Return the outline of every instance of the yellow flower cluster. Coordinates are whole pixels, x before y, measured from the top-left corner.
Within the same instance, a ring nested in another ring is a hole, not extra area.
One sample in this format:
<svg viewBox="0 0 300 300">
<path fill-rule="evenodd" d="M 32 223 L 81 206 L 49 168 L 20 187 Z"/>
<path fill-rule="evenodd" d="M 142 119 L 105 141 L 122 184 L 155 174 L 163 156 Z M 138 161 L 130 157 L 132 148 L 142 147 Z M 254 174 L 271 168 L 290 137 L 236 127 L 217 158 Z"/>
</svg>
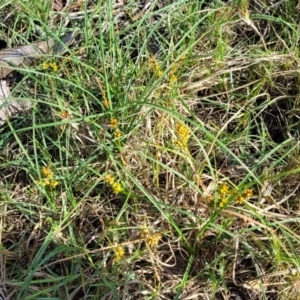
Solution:
<svg viewBox="0 0 300 300">
<path fill-rule="evenodd" d="M 141 228 L 141 237 L 146 243 L 149 247 L 156 247 L 158 244 L 162 236 L 160 233 L 156 233 L 152 232 L 146 227 L 145 226 L 142 230 Z"/>
<path fill-rule="evenodd" d="M 107 108 L 109 108 L 110 104 L 108 100 L 106 99 L 105 98 L 102 102 L 103 105 Z"/>
<path fill-rule="evenodd" d="M 189 127 L 182 123 L 178 123 L 176 126 L 175 131 L 177 138 L 175 141 L 175 145 L 176 145 L 182 150 L 187 150 L 187 145 L 190 135 L 190 131 Z"/>
<path fill-rule="evenodd" d="M 172 65 L 170 70 L 168 74 L 169 82 L 171 84 L 173 84 L 177 82 L 178 78 L 177 74 L 176 76 L 178 70 L 182 64 L 182 63 L 186 58 L 185 54 L 180 57 L 180 60 Z M 149 63 L 151 71 L 157 75 L 157 77 L 161 77 L 162 76 L 164 72 L 163 72 L 161 67 L 155 56 L 151 55 L 149 59 Z"/>
<path fill-rule="evenodd" d="M 250 198 L 253 194 L 253 190 L 251 189 L 247 189 L 242 195 L 238 196 L 235 200 L 238 204 L 240 204 L 246 200 L 246 199 Z"/>
<path fill-rule="evenodd" d="M 115 118 L 111 118 L 110 121 L 110 126 L 113 130 L 113 135 L 116 139 L 121 137 L 122 135 L 121 131 L 118 128 L 118 120 Z"/>
<path fill-rule="evenodd" d="M 111 128 L 115 129 L 118 125 L 118 123 L 117 119 L 113 118 L 111 118 L 110 123 Z"/>
<path fill-rule="evenodd" d="M 149 64 L 152 71 L 153 72 L 158 76 L 156 77 L 161 77 L 163 75 L 163 71 L 162 71 L 160 66 L 157 60 L 154 56 L 151 56 L 149 60 Z"/>
<path fill-rule="evenodd" d="M 115 130 L 114 133 L 114 137 L 116 138 L 120 138 L 122 134 L 121 131 L 117 130 Z"/>
<path fill-rule="evenodd" d="M 176 75 L 173 73 L 171 73 L 169 77 L 170 79 L 170 83 L 173 83 L 177 82 L 177 78 L 178 79 Z"/>
<path fill-rule="evenodd" d="M 173 64 L 170 71 L 169 76 L 169 80 L 171 84 L 173 84 L 177 82 L 178 78 L 176 74 L 182 63 L 186 58 L 185 54 L 184 56 L 183 54 L 180 58 L 179 62 L 175 63 L 173 63 Z"/>
<path fill-rule="evenodd" d="M 227 204 L 228 200 L 229 192 L 228 194 L 229 189 L 229 186 L 225 184 L 223 184 L 219 189 L 219 193 L 221 198 L 220 199 L 219 207 L 223 207 Z"/>
<path fill-rule="evenodd" d="M 117 194 L 123 191 L 122 185 L 118 182 L 116 182 L 114 176 L 110 174 L 107 174 L 104 178 L 105 183 L 109 184 L 111 187 L 114 193 Z"/>
<path fill-rule="evenodd" d="M 57 180 L 53 179 L 53 173 L 50 167 L 49 166 L 47 167 L 42 167 L 41 172 L 42 178 L 43 178 L 42 180 L 38 180 L 37 183 L 42 186 L 51 188 L 52 189 L 56 188 L 56 187 L 59 183 Z"/>
<path fill-rule="evenodd" d="M 226 184 L 224 184 L 220 186 L 219 190 L 220 198 L 219 207 L 223 207 L 228 203 L 228 199 L 230 196 L 234 196 L 237 192 L 233 192 L 229 191 L 229 186 Z M 236 203 L 240 204 L 249 198 L 253 195 L 253 190 L 251 189 L 247 189 L 245 192 L 238 196 L 236 196 L 235 201 Z"/>
<path fill-rule="evenodd" d="M 51 69 L 53 73 L 57 72 L 58 68 L 57 64 L 55 63 L 49 63 L 45 62 L 41 64 L 43 65 L 41 66 L 43 70 L 46 70 Z"/>
<path fill-rule="evenodd" d="M 71 115 L 69 111 L 67 110 L 63 110 L 59 115 L 62 119 L 66 120 L 70 120 L 72 116 Z"/>
<path fill-rule="evenodd" d="M 116 246 L 118 247 L 114 248 L 114 253 L 115 259 L 114 257 L 114 262 L 119 262 L 122 258 L 124 256 L 125 252 L 124 248 L 120 246 Z"/>
<path fill-rule="evenodd" d="M 51 178 L 53 177 L 53 173 L 50 167 L 42 167 L 41 172 L 41 173 L 44 179 L 45 178 Z"/>
</svg>

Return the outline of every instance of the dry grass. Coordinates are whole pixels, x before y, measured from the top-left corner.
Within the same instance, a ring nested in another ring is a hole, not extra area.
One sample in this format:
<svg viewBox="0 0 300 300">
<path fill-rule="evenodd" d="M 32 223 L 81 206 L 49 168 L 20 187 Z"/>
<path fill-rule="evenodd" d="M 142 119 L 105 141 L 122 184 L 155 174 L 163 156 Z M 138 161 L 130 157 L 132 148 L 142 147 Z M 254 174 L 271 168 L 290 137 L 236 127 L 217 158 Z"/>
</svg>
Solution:
<svg viewBox="0 0 300 300">
<path fill-rule="evenodd" d="M 117 1 L 72 1 L 63 9 L 41 1 L 34 5 L 23 1 L 0 2 L 1 11 L 0 35 L 7 47 L 25 44 L 51 37 L 59 38 L 66 33 L 74 30 L 78 32 L 75 43 L 63 57 L 46 55 L 24 71 L 11 74 L 7 78 L 14 97 L 30 99 L 35 107 L 30 113 L 11 119 L 1 129 L 1 181 L 0 282 L 7 299 L 294 299 L 299 299 L 299 140 L 299 93 L 298 14 L 295 1 L 280 1 L 272 4 L 267 1 L 210 1 L 183 1 L 153 1 L 149 7 L 129 0 L 122 5 Z M 57 70 L 42 67 L 44 63 L 57 65 Z"/>
</svg>

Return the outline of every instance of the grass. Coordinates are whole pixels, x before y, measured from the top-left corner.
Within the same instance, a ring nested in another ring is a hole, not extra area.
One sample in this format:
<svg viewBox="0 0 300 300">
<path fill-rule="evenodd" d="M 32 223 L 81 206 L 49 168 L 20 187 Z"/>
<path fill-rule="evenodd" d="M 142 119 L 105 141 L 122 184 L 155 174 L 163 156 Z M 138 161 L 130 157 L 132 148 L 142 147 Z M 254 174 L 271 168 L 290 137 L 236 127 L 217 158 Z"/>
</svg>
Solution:
<svg viewBox="0 0 300 300">
<path fill-rule="evenodd" d="M 122 6 L 114 1 L 71 1 L 65 12 L 54 11 L 47 2 L 0 1 L 1 12 L 0 37 L 8 47 L 32 43 L 50 38 L 59 39 L 76 30 L 76 40 L 63 55 L 45 55 L 35 60 L 33 65 L 7 76 L 14 97 L 31 101 L 34 107 L 30 112 L 10 119 L 1 129 L 1 203 L 1 257 L 0 264 L 2 289 L 9 299 L 235 299 L 299 299 L 299 169 L 299 57 L 298 14 L 296 1 L 211 1 L 155 1 L 146 7 L 133 0 Z"/>
</svg>

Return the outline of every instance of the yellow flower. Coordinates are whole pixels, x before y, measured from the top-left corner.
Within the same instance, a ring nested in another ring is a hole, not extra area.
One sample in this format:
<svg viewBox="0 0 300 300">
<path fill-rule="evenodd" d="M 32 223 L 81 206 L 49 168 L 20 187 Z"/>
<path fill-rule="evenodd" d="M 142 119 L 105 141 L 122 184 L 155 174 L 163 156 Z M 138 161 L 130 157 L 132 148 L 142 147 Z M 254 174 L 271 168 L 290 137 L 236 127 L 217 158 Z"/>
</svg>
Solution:
<svg viewBox="0 0 300 300">
<path fill-rule="evenodd" d="M 229 187 L 228 185 L 224 184 L 223 184 L 220 189 L 220 191 L 219 189 L 220 194 L 224 195 L 228 193 Z"/>
<path fill-rule="evenodd" d="M 219 204 L 219 207 L 222 208 L 227 204 L 228 200 L 228 198 L 226 197 L 222 197 Z"/>
<path fill-rule="evenodd" d="M 115 177 L 113 175 L 109 174 L 107 174 L 104 178 L 105 183 L 109 184 L 111 187 L 114 193 L 117 194 L 121 192 L 122 190 L 123 192 L 123 188 L 121 184 L 115 181 Z"/>
<path fill-rule="evenodd" d="M 47 62 L 43 62 L 41 66 L 43 70 L 45 70 L 49 68 L 49 64 Z"/>
<path fill-rule="evenodd" d="M 114 262 L 119 262 L 124 255 L 125 253 L 124 248 L 120 246 L 119 246 L 115 248 L 114 251 L 115 259 L 114 257 Z"/>
<path fill-rule="evenodd" d="M 141 236 L 142 238 L 146 243 L 149 247 L 153 247 L 157 246 L 162 236 L 160 233 L 156 233 L 152 232 L 147 228 L 146 227 L 141 230 Z"/>
<path fill-rule="evenodd" d="M 56 187 L 59 183 L 57 180 L 49 179 L 46 179 L 42 180 L 37 180 L 37 184 L 39 185 L 47 188 L 48 187 L 52 189 L 55 189 Z"/>
<path fill-rule="evenodd" d="M 107 108 L 108 108 L 110 104 L 109 105 L 109 101 L 105 99 L 105 100 L 102 101 L 102 104 Z"/>
<path fill-rule="evenodd" d="M 177 71 L 179 66 L 178 63 L 174 63 L 171 68 L 171 73 L 173 74 Z"/>
<path fill-rule="evenodd" d="M 111 174 L 107 174 L 104 178 L 104 181 L 109 184 L 112 185 L 114 183 L 115 179 L 114 178 Z"/>
<path fill-rule="evenodd" d="M 174 144 L 183 151 L 187 151 L 188 153 L 188 148 L 186 144 L 179 140 L 176 140 L 175 139 Z"/>
<path fill-rule="evenodd" d="M 177 136 L 177 140 L 175 140 L 175 145 L 177 145 L 180 149 L 184 150 L 188 150 L 187 145 L 190 135 L 190 131 L 189 127 L 182 123 L 178 123 L 176 126 L 175 132 Z"/>
<path fill-rule="evenodd" d="M 113 182 L 111 186 L 114 193 L 116 194 L 120 193 L 123 189 L 121 184 L 117 182 Z"/>
<path fill-rule="evenodd" d="M 49 166 L 47 167 L 42 167 L 41 173 L 42 173 L 43 178 L 51 178 L 53 177 L 53 173 L 50 167 Z"/>
<path fill-rule="evenodd" d="M 235 201 L 236 202 L 239 204 L 240 204 L 246 200 L 246 199 L 251 197 L 253 193 L 253 190 L 251 189 L 247 189 L 244 193 L 236 198 Z"/>
<path fill-rule="evenodd" d="M 45 180 L 37 180 L 36 183 L 41 186 L 45 186 Z"/>
<path fill-rule="evenodd" d="M 236 201 L 239 205 L 240 204 L 246 199 L 243 197 L 243 195 L 239 196 L 235 199 L 235 203 Z"/>
<path fill-rule="evenodd" d="M 121 133 L 119 130 L 116 130 L 114 133 L 114 137 L 116 138 L 120 138 L 122 134 Z"/>
<path fill-rule="evenodd" d="M 149 61 L 150 67 L 152 71 L 152 72 L 156 73 L 158 77 L 161 77 L 163 75 L 163 71 L 161 69 L 159 64 L 157 60 L 153 55 L 152 57 L 150 57 Z"/>
<path fill-rule="evenodd" d="M 49 181 L 48 186 L 53 189 L 57 188 L 55 187 L 60 183 L 56 180 L 53 180 L 53 179 Z"/>
<path fill-rule="evenodd" d="M 180 60 L 181 62 L 185 60 L 186 59 L 186 55 L 182 55 L 180 58 Z"/>
<path fill-rule="evenodd" d="M 187 143 L 188 140 L 190 135 L 190 131 L 189 127 L 182 123 L 178 123 L 175 130 L 178 137 L 182 142 Z"/>
<path fill-rule="evenodd" d="M 57 72 L 58 68 L 57 64 L 55 63 L 50 63 L 50 67 L 51 67 L 53 72 Z"/>
<path fill-rule="evenodd" d="M 153 233 L 149 235 L 146 241 L 147 244 L 151 247 L 156 247 L 158 244 L 161 238 L 162 237 L 160 233 Z"/>
<path fill-rule="evenodd" d="M 110 125 L 112 128 L 116 128 L 118 124 L 118 123 L 117 119 L 113 118 L 110 120 Z"/>
<path fill-rule="evenodd" d="M 161 77 L 163 75 L 163 71 L 162 70 L 158 70 L 157 73 L 157 77 Z"/>
<path fill-rule="evenodd" d="M 159 65 L 156 58 L 153 56 L 151 56 L 149 60 L 149 64 L 152 71 L 155 72 L 159 69 Z"/>
<path fill-rule="evenodd" d="M 48 166 L 46 167 L 42 167 L 41 172 L 43 179 L 37 181 L 37 184 L 44 187 L 49 187 L 52 189 L 56 188 L 56 187 L 59 183 L 58 181 L 53 179 L 53 173 L 50 167 Z"/>
<path fill-rule="evenodd" d="M 177 82 L 177 78 L 178 79 L 176 75 L 175 74 L 171 74 L 170 77 L 170 82 L 173 83 Z"/>
<path fill-rule="evenodd" d="M 252 196 L 253 192 L 253 190 L 252 189 L 248 189 L 244 192 L 243 196 L 247 198 L 250 198 Z"/>
<path fill-rule="evenodd" d="M 41 66 L 42 69 L 45 70 L 49 70 L 47 69 L 51 68 L 53 72 L 57 72 L 58 68 L 57 64 L 55 63 L 51 63 L 43 62 Z"/>
<path fill-rule="evenodd" d="M 72 116 L 68 110 L 63 110 L 59 115 L 62 119 L 69 120 L 70 120 Z"/>
</svg>

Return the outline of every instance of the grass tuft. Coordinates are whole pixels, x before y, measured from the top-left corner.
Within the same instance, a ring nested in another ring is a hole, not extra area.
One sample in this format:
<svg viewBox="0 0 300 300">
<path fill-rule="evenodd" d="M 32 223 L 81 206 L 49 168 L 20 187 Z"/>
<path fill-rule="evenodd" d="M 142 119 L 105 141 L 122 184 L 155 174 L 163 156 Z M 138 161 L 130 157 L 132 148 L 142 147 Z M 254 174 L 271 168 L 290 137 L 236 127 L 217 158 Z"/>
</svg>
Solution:
<svg viewBox="0 0 300 300">
<path fill-rule="evenodd" d="M 156 1 L 146 4 L 141 1 L 68 1 L 51 5 L 41 0 L 34 4 L 22 1 L 9 1 L 1 4 L 0 44 L 6 48 L 51 39 L 58 41 L 72 32 L 76 32 L 75 42 L 62 53 L 46 54 L 32 60 L 30 67 L 20 67 L 5 78 L 15 99 L 26 99 L 32 103 L 32 110 L 9 119 L 0 129 L 1 208 L 0 227 L 0 291 L 13 299 L 289 299 L 299 299 L 299 170 L 299 62 L 298 13 L 295 1 L 187 1 Z"/>
</svg>

